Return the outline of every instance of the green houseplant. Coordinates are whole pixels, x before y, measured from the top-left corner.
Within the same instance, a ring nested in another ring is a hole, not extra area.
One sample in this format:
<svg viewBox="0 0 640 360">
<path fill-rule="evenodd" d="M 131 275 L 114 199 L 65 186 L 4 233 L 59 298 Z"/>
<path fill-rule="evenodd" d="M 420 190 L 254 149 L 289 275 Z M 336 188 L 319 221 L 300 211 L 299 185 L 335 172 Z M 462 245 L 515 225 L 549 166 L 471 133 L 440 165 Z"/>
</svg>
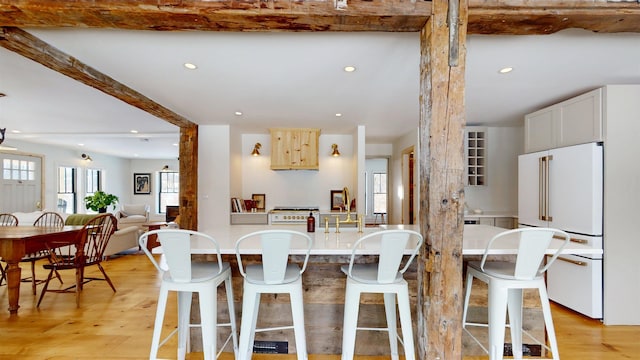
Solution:
<svg viewBox="0 0 640 360">
<path fill-rule="evenodd" d="M 87 208 L 100 213 L 105 213 L 108 206 L 113 205 L 115 210 L 115 204 L 119 201 L 118 197 L 112 194 L 108 194 L 102 191 L 96 191 L 93 195 L 87 196 L 84 199 Z"/>
</svg>

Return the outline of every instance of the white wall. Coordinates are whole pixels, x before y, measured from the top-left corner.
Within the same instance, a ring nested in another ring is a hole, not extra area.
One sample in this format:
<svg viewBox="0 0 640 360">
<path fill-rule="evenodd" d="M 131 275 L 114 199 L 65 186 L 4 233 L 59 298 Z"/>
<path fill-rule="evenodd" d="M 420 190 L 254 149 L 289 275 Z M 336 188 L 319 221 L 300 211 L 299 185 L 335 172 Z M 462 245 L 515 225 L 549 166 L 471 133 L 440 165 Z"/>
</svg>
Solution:
<svg viewBox="0 0 640 360">
<path fill-rule="evenodd" d="M 213 126 L 199 125 L 198 174 L 198 229 L 205 232 L 214 228 L 230 225 L 230 215 L 231 181 L 230 177 L 231 169 L 232 148 L 230 138 L 231 132 L 228 125 Z"/>
<path fill-rule="evenodd" d="M 488 152 L 486 162 L 488 169 L 487 173 L 486 186 L 465 186 L 465 200 L 470 209 L 481 209 L 486 212 L 491 211 L 503 212 L 517 215 L 517 156 L 523 153 L 524 147 L 523 141 L 524 137 L 523 127 L 486 127 Z"/>
<path fill-rule="evenodd" d="M 638 138 L 640 131 L 640 86 L 634 85 L 606 86 L 604 94 L 605 133 L 604 152 L 605 173 L 604 178 L 604 302 L 604 322 L 608 325 L 631 324 L 640 325 L 640 312 L 637 304 L 640 297 L 640 262 L 637 257 L 640 252 L 640 237 L 637 224 L 640 204 L 640 167 L 637 162 L 640 151 L 640 142 Z"/>
<path fill-rule="evenodd" d="M 75 167 L 79 169 L 78 178 L 78 194 L 79 202 L 77 210 L 81 214 L 87 211 L 82 201 L 85 193 L 85 186 L 84 181 L 86 168 L 102 169 L 102 182 L 104 191 L 114 194 L 119 197 L 121 203 L 129 200 L 133 190 L 132 185 L 133 177 L 130 171 L 130 160 L 94 153 L 88 153 L 93 159 L 92 163 L 82 159 L 81 155 L 84 151 L 22 141 L 12 140 L 11 145 L 17 147 L 19 153 L 26 153 L 43 155 L 44 202 L 42 208 L 55 211 L 57 207 L 57 168 L 61 166 Z"/>
<path fill-rule="evenodd" d="M 159 173 L 164 166 L 168 165 L 170 171 L 179 171 L 179 161 L 176 159 L 167 160 L 147 159 L 134 159 L 129 161 L 127 171 L 131 174 L 125 183 L 126 192 L 120 199 L 120 204 L 133 204 L 140 205 L 145 204 L 150 206 L 150 219 L 157 221 L 164 221 L 164 214 L 159 215 L 158 209 Z M 147 173 L 151 174 L 151 194 L 133 194 L 134 189 L 133 177 L 135 173 Z"/>
<path fill-rule="evenodd" d="M 242 183 L 242 193 L 234 193 L 234 196 L 250 199 L 252 194 L 265 194 L 265 206 L 267 211 L 275 206 L 319 206 L 321 210 L 330 210 L 330 190 L 340 190 L 345 186 L 349 188 L 352 197 L 356 194 L 354 172 L 354 143 L 352 135 L 320 134 L 319 141 L 319 170 L 284 170 L 275 171 L 270 169 L 271 140 L 269 134 L 242 134 L 242 178 L 234 178 L 232 182 Z M 250 155 L 256 142 L 262 143 L 261 156 L 255 157 Z M 333 143 L 337 143 L 341 157 L 331 157 L 331 147 Z"/>
</svg>

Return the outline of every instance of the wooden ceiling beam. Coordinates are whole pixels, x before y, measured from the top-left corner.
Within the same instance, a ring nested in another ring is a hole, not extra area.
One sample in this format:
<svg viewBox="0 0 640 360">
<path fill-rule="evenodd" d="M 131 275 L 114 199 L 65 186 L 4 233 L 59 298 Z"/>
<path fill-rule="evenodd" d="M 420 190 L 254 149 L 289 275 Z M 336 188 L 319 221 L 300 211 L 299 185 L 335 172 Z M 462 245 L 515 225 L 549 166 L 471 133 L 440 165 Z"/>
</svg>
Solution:
<svg viewBox="0 0 640 360">
<path fill-rule="evenodd" d="M 518 35 L 549 34 L 571 28 L 577 28 L 606 33 L 629 32 L 640 32 L 640 3 L 620 2 L 608 2 L 604 0 L 539 0 L 535 1 L 519 0 L 469 0 L 468 34 L 502 35 Z"/>
<path fill-rule="evenodd" d="M 416 32 L 422 29 L 431 13 L 431 2 L 415 0 L 348 0 L 345 9 L 337 10 L 333 0 L 294 0 L 284 1 L 266 0 L 220 1 L 140 0 L 136 1 L 122 0 L 99 1 L 89 0 L 60 1 L 48 0 L 25 0 L 20 2 L 0 1 L 0 25 L 22 27 L 74 27 L 115 28 L 137 30 L 264 31 L 373 31 Z"/>
<path fill-rule="evenodd" d="M 290 0 L 286 1 L 266 0 L 224 1 L 188 0 L 141 0 L 137 1 L 119 0 L 100 1 L 88 0 L 40 0 L 0 1 L 0 26 L 31 27 L 76 27 L 171 31 L 176 30 L 221 31 L 380 31 L 403 32 L 420 31 L 432 13 L 432 2 L 416 0 L 346 0 L 346 8 L 337 10 L 333 0 Z M 468 34 L 502 34 L 509 35 L 548 34 L 570 28 L 581 28 L 597 32 L 640 32 L 640 2 L 611 2 L 600 0 L 469 0 Z"/>
<path fill-rule="evenodd" d="M 92 87 L 177 126 L 181 127 L 194 125 L 194 123 L 166 108 L 134 90 L 61 51 L 23 30 L 12 27 L 1 27 L 0 32 L 0 46 L 21 55 L 84 84 Z"/>
</svg>

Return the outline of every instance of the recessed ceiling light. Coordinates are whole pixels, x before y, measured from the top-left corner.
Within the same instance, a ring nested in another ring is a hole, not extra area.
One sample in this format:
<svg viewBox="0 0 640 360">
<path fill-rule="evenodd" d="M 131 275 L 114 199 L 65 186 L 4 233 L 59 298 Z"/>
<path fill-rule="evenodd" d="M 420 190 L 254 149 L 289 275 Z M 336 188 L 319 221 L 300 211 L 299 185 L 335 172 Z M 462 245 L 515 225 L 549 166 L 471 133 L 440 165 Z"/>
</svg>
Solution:
<svg viewBox="0 0 640 360">
<path fill-rule="evenodd" d="M 356 70 L 355 66 L 345 66 L 344 69 L 345 72 L 354 72 Z"/>
<path fill-rule="evenodd" d="M 13 130 L 10 132 L 17 134 L 21 133 L 21 131 L 19 130 Z"/>
<path fill-rule="evenodd" d="M 85 146 L 85 144 L 83 143 L 78 143 L 78 146 L 83 147 L 81 146 Z"/>
<path fill-rule="evenodd" d="M 135 134 L 139 133 L 138 132 L 138 131 L 134 129 L 133 129 L 129 131 L 132 133 Z"/>
<path fill-rule="evenodd" d="M 174 143 L 171 145 L 175 146 L 178 146 L 178 143 Z"/>
<path fill-rule="evenodd" d="M 184 63 L 184 66 L 186 69 L 193 70 L 197 69 L 197 65 L 196 65 L 192 63 Z"/>
<path fill-rule="evenodd" d="M 342 115 L 342 113 L 336 113 L 335 116 L 337 117 L 341 117 Z"/>
<path fill-rule="evenodd" d="M 514 70 L 513 69 L 512 67 L 505 67 L 501 69 L 500 68 L 499 73 L 504 74 L 508 73 Z"/>
<path fill-rule="evenodd" d="M 237 116 L 241 116 L 243 113 L 240 111 L 235 111 L 234 115 L 235 114 Z"/>
</svg>

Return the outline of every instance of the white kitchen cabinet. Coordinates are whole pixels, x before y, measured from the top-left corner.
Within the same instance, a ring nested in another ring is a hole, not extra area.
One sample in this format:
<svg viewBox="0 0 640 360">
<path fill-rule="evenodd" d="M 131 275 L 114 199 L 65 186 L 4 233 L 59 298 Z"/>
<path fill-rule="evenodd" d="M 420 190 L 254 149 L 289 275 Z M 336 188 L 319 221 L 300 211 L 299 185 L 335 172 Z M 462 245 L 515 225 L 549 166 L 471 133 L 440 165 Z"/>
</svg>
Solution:
<svg viewBox="0 0 640 360">
<path fill-rule="evenodd" d="M 597 89 L 540 110 L 525 116 L 525 153 L 533 152 L 586 143 L 603 141 L 602 89 Z"/>
<path fill-rule="evenodd" d="M 555 147 L 556 142 L 555 138 L 556 134 L 554 130 L 554 124 L 558 122 L 553 118 L 559 114 L 555 111 L 556 107 L 552 107 L 546 108 L 525 116 L 525 152 L 527 153 L 549 149 Z"/>
<path fill-rule="evenodd" d="M 597 89 L 560 103 L 559 109 L 560 113 L 556 139 L 557 143 L 557 147 L 562 147 L 592 142 L 598 142 L 603 140 L 602 105 L 602 89 Z"/>
<path fill-rule="evenodd" d="M 514 219 L 510 217 L 497 217 L 495 218 L 494 219 L 494 226 L 500 227 L 508 229 L 513 229 L 514 227 Z"/>
<path fill-rule="evenodd" d="M 268 214 L 264 212 L 253 213 L 247 212 L 249 213 L 231 213 L 230 221 L 231 225 L 268 225 Z"/>
<path fill-rule="evenodd" d="M 476 224 L 494 226 L 501 227 L 507 229 L 514 229 L 514 218 L 511 216 L 495 214 L 488 213 L 490 214 L 474 215 L 468 215 L 464 217 L 464 224 Z"/>
</svg>

